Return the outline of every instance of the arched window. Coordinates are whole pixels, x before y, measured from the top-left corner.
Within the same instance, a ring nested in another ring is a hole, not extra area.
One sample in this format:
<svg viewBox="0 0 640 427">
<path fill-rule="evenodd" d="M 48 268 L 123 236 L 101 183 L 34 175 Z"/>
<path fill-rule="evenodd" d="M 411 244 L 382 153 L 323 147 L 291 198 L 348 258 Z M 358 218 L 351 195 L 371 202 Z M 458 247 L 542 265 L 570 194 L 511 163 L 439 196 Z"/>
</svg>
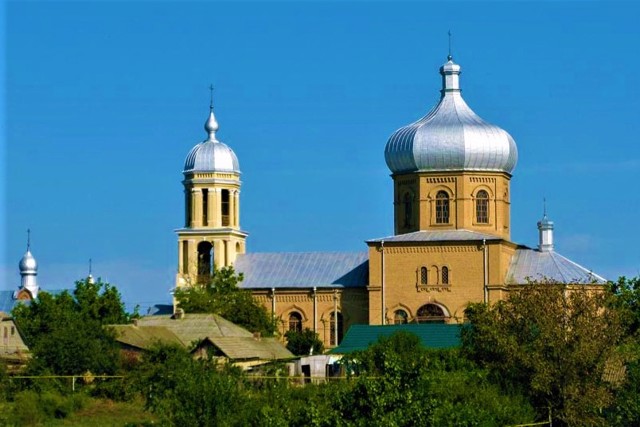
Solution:
<svg viewBox="0 0 640 427">
<path fill-rule="evenodd" d="M 408 322 L 408 314 L 403 310 L 399 309 L 394 312 L 394 324 L 407 324 Z"/>
<path fill-rule="evenodd" d="M 424 285 L 428 284 L 428 271 L 426 267 L 421 267 L 420 272 L 420 282 L 423 286 Z"/>
<path fill-rule="evenodd" d="M 202 189 L 202 225 L 207 227 L 208 223 L 208 189 Z"/>
<path fill-rule="evenodd" d="M 188 274 L 189 272 L 189 252 L 188 241 L 182 241 L 182 273 L 184 274 Z"/>
<path fill-rule="evenodd" d="M 199 281 L 205 281 L 209 279 L 213 272 L 213 248 L 212 243 L 205 241 L 199 243 L 197 247 L 198 255 L 198 264 L 197 268 L 198 278 Z"/>
<path fill-rule="evenodd" d="M 189 189 L 185 189 L 185 227 L 191 227 L 192 225 L 192 197 L 191 190 Z"/>
<path fill-rule="evenodd" d="M 449 224 L 449 195 L 444 191 L 439 191 L 436 196 L 436 223 L 441 224 Z"/>
<path fill-rule="evenodd" d="M 289 314 L 288 323 L 288 331 L 302 332 L 302 317 L 300 313 L 296 312 L 292 312 Z"/>
<path fill-rule="evenodd" d="M 449 271 L 448 267 L 444 266 L 441 269 L 441 282 L 444 286 L 445 285 L 449 284 Z"/>
<path fill-rule="evenodd" d="M 221 192 L 221 226 L 230 226 L 230 194 L 229 190 L 223 189 Z"/>
<path fill-rule="evenodd" d="M 330 345 L 336 346 L 342 341 L 343 335 L 343 318 L 342 313 L 338 312 L 338 317 L 337 315 L 338 321 L 337 326 L 338 338 L 336 342 L 335 327 L 335 313 L 331 311 L 330 320 Z"/>
<path fill-rule="evenodd" d="M 410 192 L 406 192 L 404 196 L 404 227 L 410 227 L 411 225 L 413 206 L 412 207 L 413 198 L 412 194 Z"/>
<path fill-rule="evenodd" d="M 476 195 L 476 223 L 489 223 L 489 214 L 488 210 L 489 204 L 489 198 L 488 193 L 484 190 L 479 190 Z"/>
<path fill-rule="evenodd" d="M 426 304 L 418 309 L 416 319 L 417 323 L 435 322 L 444 323 L 445 315 L 444 310 L 439 306 L 435 304 Z"/>
</svg>

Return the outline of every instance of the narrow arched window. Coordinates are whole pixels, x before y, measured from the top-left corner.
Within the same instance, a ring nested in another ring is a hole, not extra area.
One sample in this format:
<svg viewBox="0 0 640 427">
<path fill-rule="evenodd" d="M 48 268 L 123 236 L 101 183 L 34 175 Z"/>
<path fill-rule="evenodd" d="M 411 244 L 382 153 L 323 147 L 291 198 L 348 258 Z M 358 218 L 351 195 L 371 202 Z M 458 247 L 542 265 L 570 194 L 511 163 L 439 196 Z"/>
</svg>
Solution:
<svg viewBox="0 0 640 427">
<path fill-rule="evenodd" d="M 423 286 L 424 285 L 428 284 L 428 272 L 426 267 L 421 267 L 420 272 L 420 282 Z"/>
<path fill-rule="evenodd" d="M 449 283 L 449 271 L 448 267 L 444 266 L 441 269 L 441 283 L 444 285 L 448 285 Z"/>
<path fill-rule="evenodd" d="M 204 241 L 199 243 L 197 247 L 198 257 L 197 271 L 198 275 L 198 279 L 200 282 L 209 280 L 213 272 L 213 246 L 210 242 Z"/>
<path fill-rule="evenodd" d="M 488 193 L 484 190 L 479 190 L 476 195 L 476 223 L 489 223 L 489 214 L 488 210 L 489 204 L 489 198 Z"/>
<path fill-rule="evenodd" d="M 221 192 L 221 216 L 222 216 L 221 220 L 222 226 L 230 226 L 230 194 L 229 190 L 223 189 Z"/>
<path fill-rule="evenodd" d="M 411 225 L 412 214 L 413 208 L 412 204 L 413 200 L 411 193 L 407 192 L 404 196 L 404 227 L 410 227 Z"/>
<path fill-rule="evenodd" d="M 202 189 L 202 225 L 207 227 L 208 223 L 208 193 L 208 189 Z"/>
<path fill-rule="evenodd" d="M 296 312 L 293 312 L 289 314 L 288 325 L 288 331 L 302 332 L 302 317 L 300 313 Z"/>
<path fill-rule="evenodd" d="M 394 324 L 407 324 L 408 322 L 408 315 L 406 311 L 399 309 L 401 310 L 396 310 L 394 313 Z"/>
<path fill-rule="evenodd" d="M 337 315 L 337 330 L 338 334 L 337 341 L 335 333 L 336 331 L 335 314 L 333 311 L 330 316 L 330 345 L 336 346 L 342 341 L 343 333 L 343 317 L 342 313 L 338 312 Z"/>
<path fill-rule="evenodd" d="M 182 241 L 182 273 L 184 274 L 188 274 L 189 272 L 189 252 L 188 241 Z"/>
<path fill-rule="evenodd" d="M 185 227 L 191 227 L 192 225 L 192 197 L 191 190 L 189 189 L 185 189 Z"/>
<path fill-rule="evenodd" d="M 444 191 L 439 191 L 436 196 L 436 223 L 441 224 L 445 224 L 449 223 L 449 195 Z"/>
</svg>

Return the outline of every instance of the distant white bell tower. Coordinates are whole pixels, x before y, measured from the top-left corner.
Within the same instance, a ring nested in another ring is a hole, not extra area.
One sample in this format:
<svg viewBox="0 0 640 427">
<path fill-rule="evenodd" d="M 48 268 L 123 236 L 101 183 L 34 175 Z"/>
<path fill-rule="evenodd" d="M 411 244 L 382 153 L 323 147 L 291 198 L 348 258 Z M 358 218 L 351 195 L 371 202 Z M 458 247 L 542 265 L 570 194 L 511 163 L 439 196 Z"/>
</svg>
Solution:
<svg viewBox="0 0 640 427">
<path fill-rule="evenodd" d="M 539 243 L 538 247 L 541 252 L 546 252 L 553 251 L 554 247 L 553 240 L 553 235 L 554 225 L 553 221 L 549 220 L 546 211 L 546 200 L 545 203 L 543 217 L 537 224 L 539 232 Z"/>
</svg>

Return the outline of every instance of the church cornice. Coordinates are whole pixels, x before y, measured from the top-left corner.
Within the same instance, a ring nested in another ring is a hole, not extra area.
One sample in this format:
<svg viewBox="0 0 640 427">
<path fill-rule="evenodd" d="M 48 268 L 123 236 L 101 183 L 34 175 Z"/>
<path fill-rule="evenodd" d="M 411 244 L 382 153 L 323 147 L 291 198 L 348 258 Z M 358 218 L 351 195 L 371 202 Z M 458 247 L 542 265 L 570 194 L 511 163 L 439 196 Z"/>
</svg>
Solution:
<svg viewBox="0 0 640 427">
<path fill-rule="evenodd" d="M 210 236 L 214 237 L 221 236 L 232 236 L 240 238 L 245 238 L 250 234 L 244 231 L 232 228 L 214 228 L 216 229 L 208 228 L 182 228 L 174 230 L 179 236 L 192 236 L 196 237 L 203 236 Z"/>
</svg>

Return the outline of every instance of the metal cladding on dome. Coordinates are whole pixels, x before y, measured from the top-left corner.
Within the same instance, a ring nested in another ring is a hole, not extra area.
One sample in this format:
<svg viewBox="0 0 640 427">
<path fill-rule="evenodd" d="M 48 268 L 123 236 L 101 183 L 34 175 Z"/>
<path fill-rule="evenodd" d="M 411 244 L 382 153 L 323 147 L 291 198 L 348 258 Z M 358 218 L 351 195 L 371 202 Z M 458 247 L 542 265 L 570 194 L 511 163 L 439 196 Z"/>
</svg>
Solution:
<svg viewBox="0 0 640 427">
<path fill-rule="evenodd" d="M 208 134 L 208 139 L 198 144 L 191 149 L 186 158 L 183 173 L 194 172 L 229 172 L 240 173 L 239 163 L 237 157 L 231 148 L 222 142 L 218 141 L 215 134 L 219 127 L 213 111 L 213 107 L 211 104 L 210 109 L 210 114 L 204 126 L 205 130 Z"/>
<path fill-rule="evenodd" d="M 35 259 L 28 248 L 27 251 L 21 259 L 19 263 L 19 269 L 21 274 L 37 274 L 37 263 Z"/>
<path fill-rule="evenodd" d="M 394 132 L 389 139 L 385 148 L 385 160 L 390 170 L 394 173 L 465 170 L 480 171 L 499 171 L 511 174 L 517 162 L 517 148 L 514 140 L 506 131 L 485 121 L 472 111 L 462 98 L 459 83 L 460 66 L 449 56 L 447 62 L 439 69 L 443 79 L 442 95 L 439 102 L 428 114 L 412 124 L 403 127 Z"/>
</svg>

